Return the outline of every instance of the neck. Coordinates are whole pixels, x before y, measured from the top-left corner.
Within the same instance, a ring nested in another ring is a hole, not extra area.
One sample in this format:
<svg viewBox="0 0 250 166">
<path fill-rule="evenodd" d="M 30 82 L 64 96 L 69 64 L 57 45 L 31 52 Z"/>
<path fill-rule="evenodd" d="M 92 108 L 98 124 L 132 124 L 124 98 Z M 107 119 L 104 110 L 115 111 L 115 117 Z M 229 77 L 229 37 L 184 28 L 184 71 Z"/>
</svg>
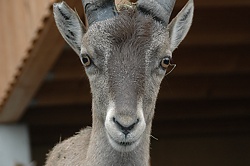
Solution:
<svg viewBox="0 0 250 166">
<path fill-rule="evenodd" d="M 106 135 L 104 126 L 98 119 L 93 116 L 93 120 L 91 137 L 86 159 L 87 163 L 86 165 L 89 166 L 110 166 L 114 165 L 119 166 L 148 166 L 149 164 L 149 152 L 151 125 L 146 130 L 144 136 L 144 138 L 142 138 L 141 142 L 133 151 L 129 152 L 119 152 L 114 149 L 113 148 L 108 141 L 107 135 Z"/>
</svg>

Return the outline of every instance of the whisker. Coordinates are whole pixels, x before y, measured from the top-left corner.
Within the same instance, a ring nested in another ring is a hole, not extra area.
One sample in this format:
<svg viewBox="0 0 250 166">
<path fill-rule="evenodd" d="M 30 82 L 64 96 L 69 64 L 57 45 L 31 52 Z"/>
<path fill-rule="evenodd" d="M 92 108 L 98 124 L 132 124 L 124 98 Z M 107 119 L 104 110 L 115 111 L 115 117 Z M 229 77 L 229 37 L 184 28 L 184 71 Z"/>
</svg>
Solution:
<svg viewBox="0 0 250 166">
<path fill-rule="evenodd" d="M 149 136 L 152 137 L 154 139 L 158 141 L 158 138 L 157 138 L 152 135 Z"/>
</svg>

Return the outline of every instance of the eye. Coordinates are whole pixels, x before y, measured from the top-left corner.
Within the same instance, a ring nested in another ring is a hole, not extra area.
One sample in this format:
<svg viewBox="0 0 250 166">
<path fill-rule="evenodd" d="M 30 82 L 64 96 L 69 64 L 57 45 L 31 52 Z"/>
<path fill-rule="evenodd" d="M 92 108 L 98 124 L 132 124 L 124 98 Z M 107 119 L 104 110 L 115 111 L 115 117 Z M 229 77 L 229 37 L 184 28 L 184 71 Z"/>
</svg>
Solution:
<svg viewBox="0 0 250 166">
<path fill-rule="evenodd" d="M 161 67 L 165 69 L 167 69 L 171 62 L 170 57 L 166 57 L 162 59 L 161 63 Z"/>
<path fill-rule="evenodd" d="M 81 60 L 81 61 L 85 67 L 89 66 L 91 63 L 91 61 L 88 54 L 81 54 L 81 58 L 80 56 Z"/>
</svg>

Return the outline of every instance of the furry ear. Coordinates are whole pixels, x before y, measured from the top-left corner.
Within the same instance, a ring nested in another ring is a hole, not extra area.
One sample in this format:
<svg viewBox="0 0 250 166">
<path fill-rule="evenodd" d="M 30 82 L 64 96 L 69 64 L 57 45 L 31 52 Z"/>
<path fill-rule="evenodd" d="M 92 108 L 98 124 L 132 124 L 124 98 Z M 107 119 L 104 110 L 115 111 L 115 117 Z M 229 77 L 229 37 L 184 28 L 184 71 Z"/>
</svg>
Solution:
<svg viewBox="0 0 250 166">
<path fill-rule="evenodd" d="M 80 55 L 82 39 L 83 35 L 84 34 L 86 30 L 82 22 L 77 13 L 70 8 L 65 2 L 60 2 L 62 3 L 54 3 L 53 7 L 53 11 L 56 24 L 62 36 L 65 40 L 73 49 L 78 55 Z"/>
<path fill-rule="evenodd" d="M 170 50 L 173 51 L 174 51 L 185 37 L 187 34 L 191 26 L 193 17 L 194 9 L 194 5 L 193 0 L 189 0 L 187 3 L 174 19 L 171 22 L 168 26 L 169 31 L 170 43 Z"/>
</svg>

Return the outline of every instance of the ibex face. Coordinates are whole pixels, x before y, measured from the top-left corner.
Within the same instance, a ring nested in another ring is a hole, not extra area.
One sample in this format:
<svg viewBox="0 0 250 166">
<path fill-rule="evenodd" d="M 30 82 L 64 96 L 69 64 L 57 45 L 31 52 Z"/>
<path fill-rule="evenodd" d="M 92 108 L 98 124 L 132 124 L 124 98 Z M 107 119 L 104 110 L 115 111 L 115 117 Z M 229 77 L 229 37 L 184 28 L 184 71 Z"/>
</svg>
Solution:
<svg viewBox="0 0 250 166">
<path fill-rule="evenodd" d="M 110 0 L 82 0 L 85 10 L 89 25 L 88 31 L 84 26 L 75 12 L 67 6 L 64 2 L 54 5 L 54 13 L 56 22 L 59 30 L 64 38 L 80 57 L 90 82 L 93 99 L 93 125 L 99 126 L 101 132 L 105 132 L 106 138 L 114 149 L 118 151 L 125 152 L 131 151 L 137 147 L 150 133 L 155 104 L 161 81 L 168 72 L 174 66 L 170 63 L 173 51 L 185 37 L 191 25 L 193 14 L 193 1 L 190 0 L 187 4 L 172 22 L 168 24 L 169 18 L 174 5 L 174 1 L 166 0 L 139 0 L 136 6 L 116 12 L 114 2 Z"/>
</svg>

